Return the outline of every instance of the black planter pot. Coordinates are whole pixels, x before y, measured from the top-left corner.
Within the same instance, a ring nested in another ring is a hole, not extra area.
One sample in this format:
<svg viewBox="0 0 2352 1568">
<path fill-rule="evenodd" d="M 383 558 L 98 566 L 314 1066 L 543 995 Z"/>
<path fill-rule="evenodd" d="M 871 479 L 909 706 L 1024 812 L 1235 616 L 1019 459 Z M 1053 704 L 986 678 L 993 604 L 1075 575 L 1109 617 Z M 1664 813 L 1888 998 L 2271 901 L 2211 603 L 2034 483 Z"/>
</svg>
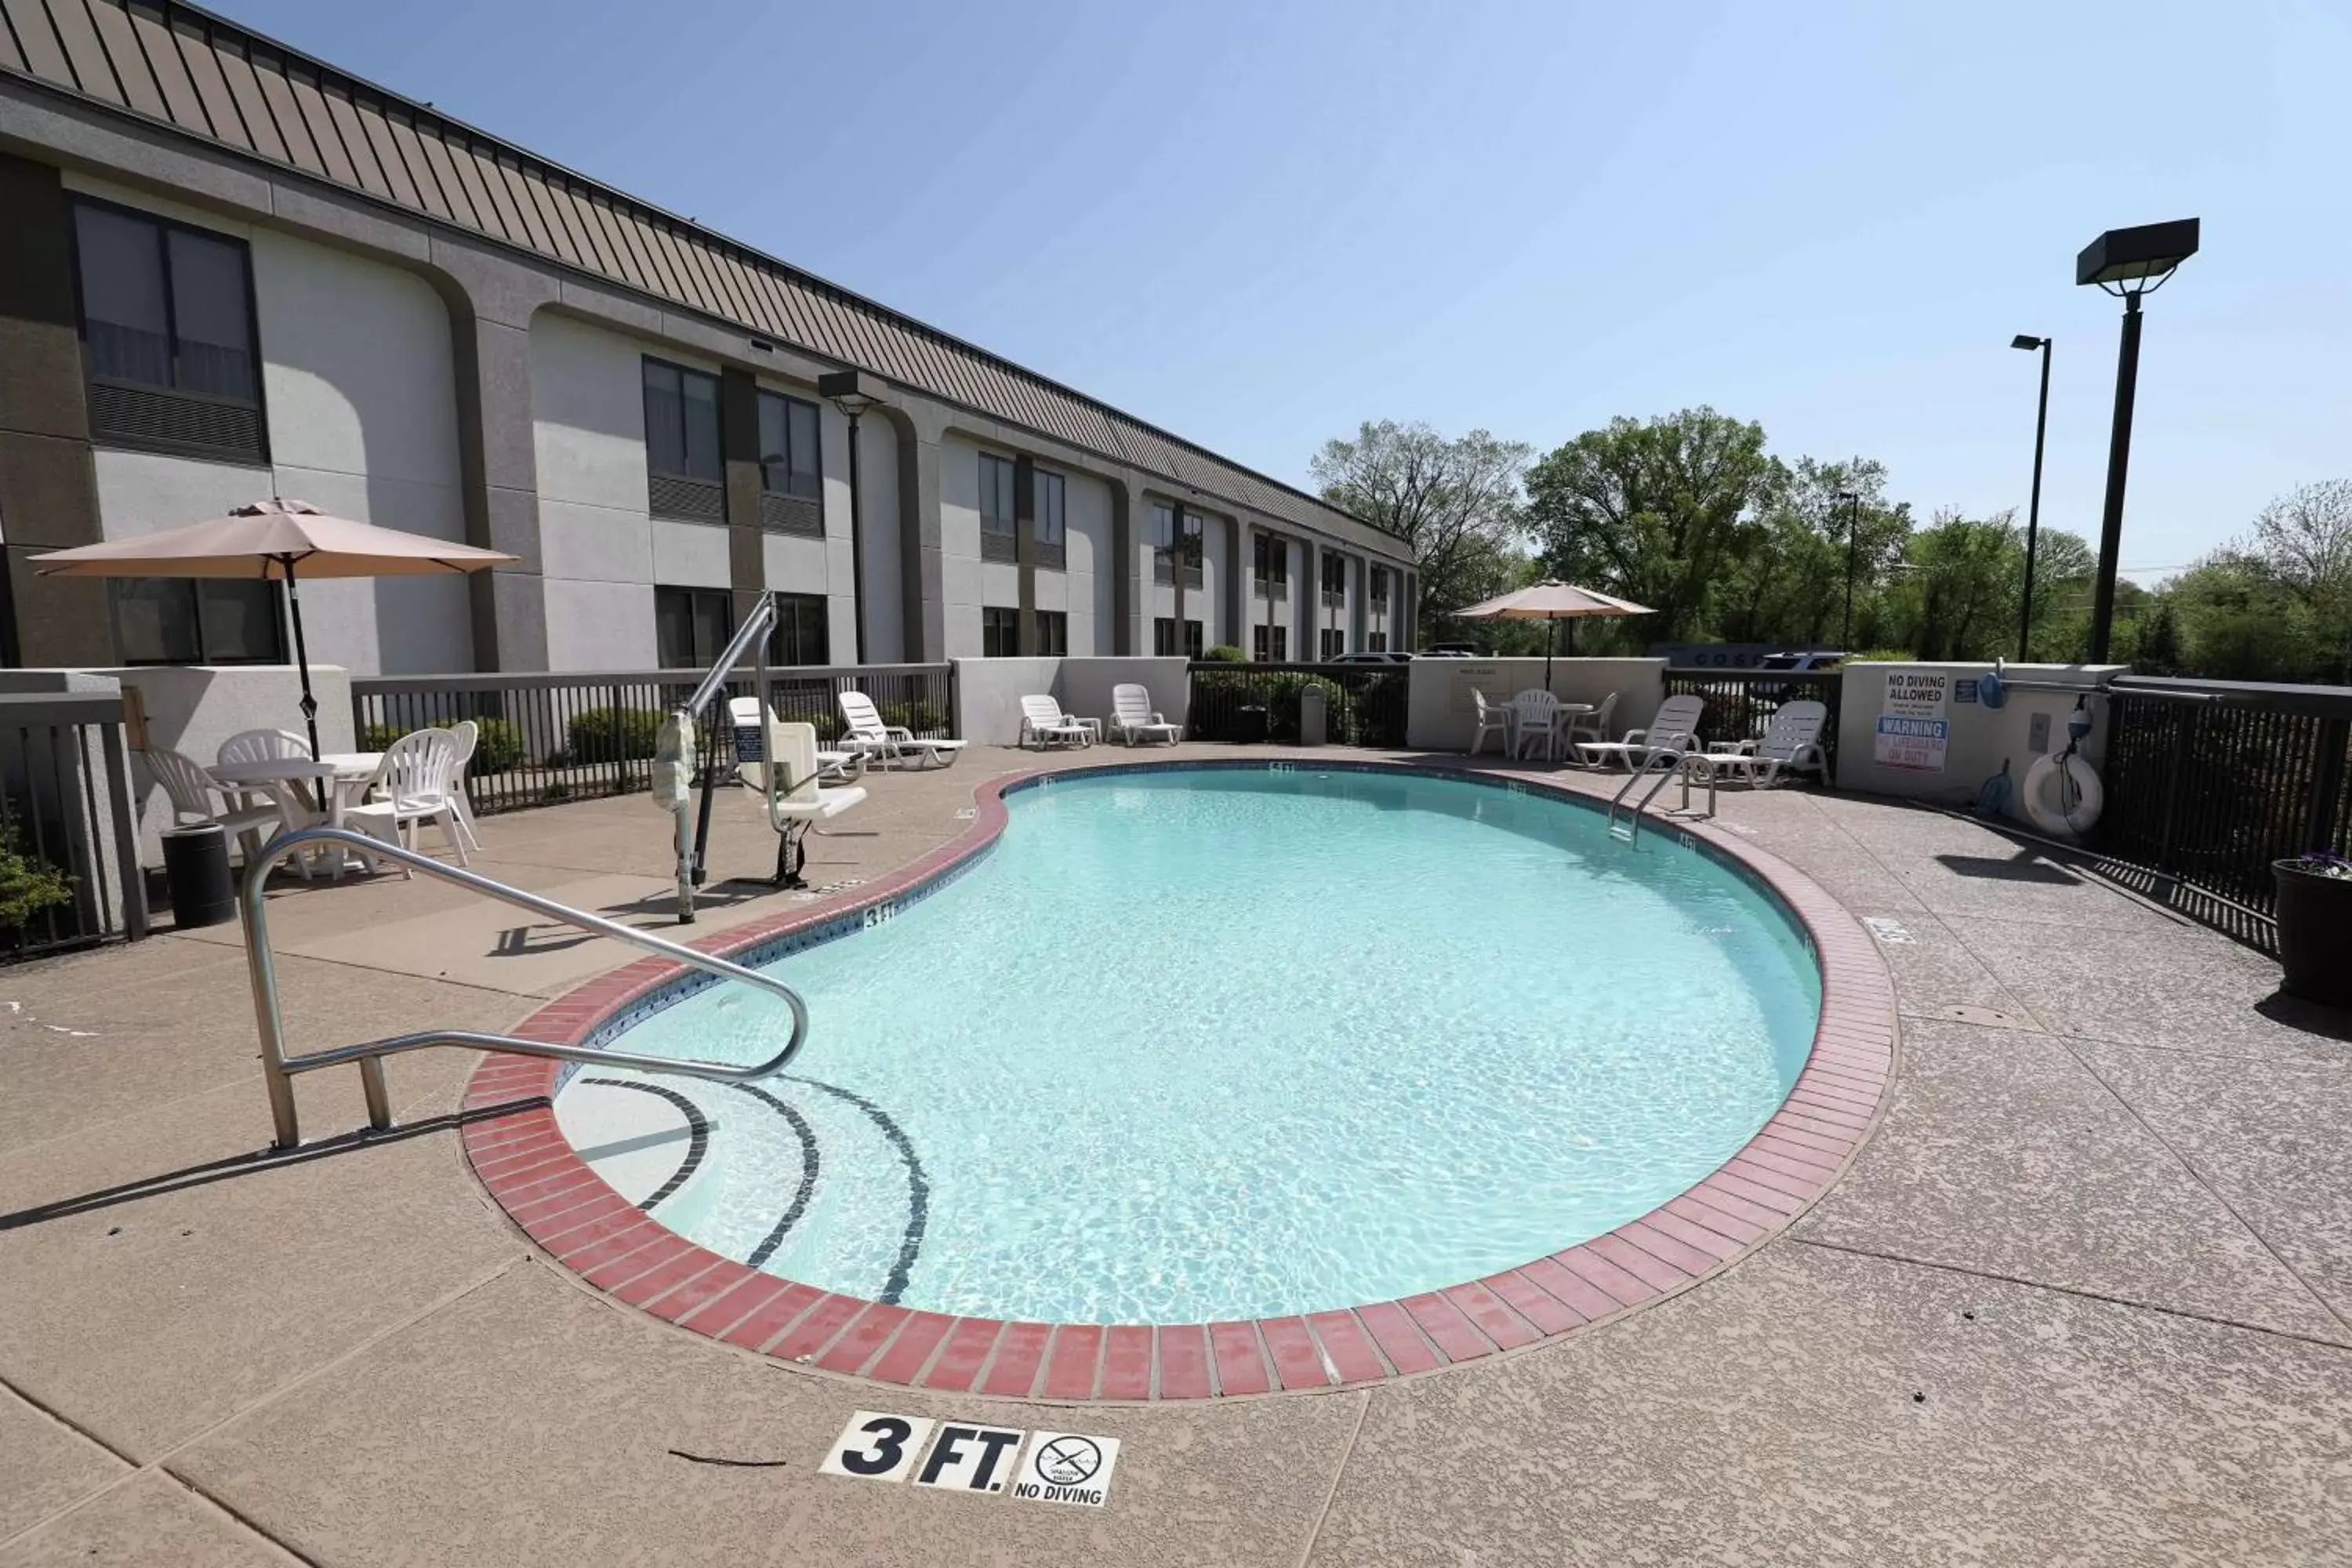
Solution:
<svg viewBox="0 0 2352 1568">
<path fill-rule="evenodd" d="M 2301 999 L 2352 1009 L 2352 879 L 2322 876 L 2304 869 L 2292 860 L 2273 862 L 2277 891 L 2276 912 L 2284 991 Z"/>
</svg>

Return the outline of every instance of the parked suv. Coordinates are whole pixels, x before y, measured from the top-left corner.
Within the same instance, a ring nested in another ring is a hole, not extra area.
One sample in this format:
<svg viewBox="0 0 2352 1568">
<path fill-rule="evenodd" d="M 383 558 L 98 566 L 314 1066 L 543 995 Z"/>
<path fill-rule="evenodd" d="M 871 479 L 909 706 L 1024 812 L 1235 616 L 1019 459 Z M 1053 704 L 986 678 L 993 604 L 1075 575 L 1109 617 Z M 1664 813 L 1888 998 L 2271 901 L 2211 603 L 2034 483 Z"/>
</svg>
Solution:
<svg viewBox="0 0 2352 1568">
<path fill-rule="evenodd" d="M 1409 663 L 1414 656 L 1411 652 L 1398 651 L 1371 651 L 1366 650 L 1346 653 L 1334 657 L 1323 662 L 1334 664 L 1360 665 L 1394 665 Z"/>
</svg>

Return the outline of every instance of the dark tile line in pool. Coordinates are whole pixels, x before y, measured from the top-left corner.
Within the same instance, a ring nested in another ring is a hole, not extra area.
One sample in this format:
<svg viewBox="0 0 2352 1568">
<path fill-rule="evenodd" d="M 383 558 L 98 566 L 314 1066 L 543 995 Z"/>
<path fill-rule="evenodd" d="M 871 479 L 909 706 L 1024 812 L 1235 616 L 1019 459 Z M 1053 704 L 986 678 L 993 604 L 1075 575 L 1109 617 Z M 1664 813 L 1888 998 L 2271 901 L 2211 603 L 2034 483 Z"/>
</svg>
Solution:
<svg viewBox="0 0 2352 1568">
<path fill-rule="evenodd" d="M 1010 1323 L 887 1306 L 766 1275 L 685 1241 L 620 1198 L 562 1138 L 549 1099 L 558 1083 L 557 1064 L 542 1058 L 489 1056 L 469 1081 L 464 1142 L 477 1175 L 514 1221 L 554 1259 L 619 1299 L 701 1334 L 783 1361 L 892 1384 L 1017 1397 L 1146 1401 L 1244 1396 L 1381 1382 L 1555 1342 L 1698 1284 L 1778 1235 L 1838 1180 L 1877 1125 L 1895 1068 L 1896 1027 L 1891 981 L 1868 937 L 1824 889 L 1770 856 L 1697 825 L 1655 818 L 1678 842 L 1736 871 L 1781 910 L 1815 958 L 1822 984 L 1815 1045 L 1789 1097 L 1748 1144 L 1682 1195 L 1605 1235 L 1480 1279 L 1394 1301 L 1253 1321 L 1169 1326 Z M 976 864 L 1004 826 L 1003 795 L 1066 776 L 1267 767 L 1262 760 L 1184 760 L 1090 767 L 982 782 L 972 830 L 864 889 L 854 906 L 782 916 L 692 944 L 754 963 L 866 929 L 867 909 L 922 898 Z M 658 960 L 638 960 L 584 984 L 537 1012 L 520 1031 L 529 1037 L 601 1043 L 713 980 Z M 1442 766 L 1346 760 L 1307 764 L 1318 771 L 1414 773 L 1524 790 L 1598 811 L 1601 802 L 1569 788 Z"/>
</svg>

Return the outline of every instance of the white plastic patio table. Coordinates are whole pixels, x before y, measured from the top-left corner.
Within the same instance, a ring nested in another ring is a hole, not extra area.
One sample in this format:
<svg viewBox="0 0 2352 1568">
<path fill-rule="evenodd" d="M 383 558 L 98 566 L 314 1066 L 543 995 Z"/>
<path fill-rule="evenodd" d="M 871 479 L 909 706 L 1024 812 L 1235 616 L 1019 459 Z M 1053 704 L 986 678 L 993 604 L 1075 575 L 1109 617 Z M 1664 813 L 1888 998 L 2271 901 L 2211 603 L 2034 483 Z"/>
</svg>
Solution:
<svg viewBox="0 0 2352 1568">
<path fill-rule="evenodd" d="M 331 785 L 326 792 L 328 826 L 343 826 L 343 809 L 350 796 L 373 777 L 383 754 L 380 752 L 325 753 L 316 760 L 297 757 L 266 759 L 216 765 L 208 770 L 215 781 L 230 789 L 325 781 Z M 339 858 L 332 869 L 339 876 L 345 862 Z"/>
<path fill-rule="evenodd" d="M 1571 722 L 1594 711 L 1594 704 L 1559 702 L 1551 710 L 1553 717 L 1550 727 L 1542 732 L 1546 760 L 1555 760 L 1560 742 Z M 1521 749 L 1517 711 L 1511 710 L 1508 733 L 1514 758 L 1518 755 Z"/>
</svg>

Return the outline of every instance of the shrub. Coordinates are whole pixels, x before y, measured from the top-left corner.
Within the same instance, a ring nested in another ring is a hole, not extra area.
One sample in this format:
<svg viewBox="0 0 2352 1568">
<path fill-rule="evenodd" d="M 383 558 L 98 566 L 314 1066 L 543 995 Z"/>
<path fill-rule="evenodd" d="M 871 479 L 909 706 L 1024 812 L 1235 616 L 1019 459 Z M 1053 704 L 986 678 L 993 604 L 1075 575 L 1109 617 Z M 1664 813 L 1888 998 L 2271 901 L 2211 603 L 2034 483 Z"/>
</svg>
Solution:
<svg viewBox="0 0 2352 1568">
<path fill-rule="evenodd" d="M 571 719 L 567 728 L 568 749 L 574 763 L 590 763 L 651 759 L 656 753 L 662 714 L 651 710 L 606 706 L 584 710 Z"/>
<path fill-rule="evenodd" d="M 476 751 L 467 769 L 469 776 L 504 772 L 521 763 L 525 753 L 524 739 L 520 727 L 510 721 L 494 717 L 477 720 L 478 732 Z M 364 727 L 360 745 L 362 751 L 380 752 L 414 730 L 413 726 L 381 723 Z"/>
<path fill-rule="evenodd" d="M 1212 662 L 1239 663 L 1246 662 L 1246 656 L 1241 647 L 1229 644 L 1218 644 L 1208 647 L 1203 655 L 1204 660 Z"/>
<path fill-rule="evenodd" d="M 947 728 L 945 714 L 937 704 L 919 700 L 907 702 L 877 703 L 877 711 L 885 725 L 903 727 L 918 736 Z"/>
<path fill-rule="evenodd" d="M 12 828 L 0 841 L 0 929 L 18 930 L 44 910 L 73 902 L 72 880 L 55 867 L 24 854 L 20 829 Z"/>
</svg>

